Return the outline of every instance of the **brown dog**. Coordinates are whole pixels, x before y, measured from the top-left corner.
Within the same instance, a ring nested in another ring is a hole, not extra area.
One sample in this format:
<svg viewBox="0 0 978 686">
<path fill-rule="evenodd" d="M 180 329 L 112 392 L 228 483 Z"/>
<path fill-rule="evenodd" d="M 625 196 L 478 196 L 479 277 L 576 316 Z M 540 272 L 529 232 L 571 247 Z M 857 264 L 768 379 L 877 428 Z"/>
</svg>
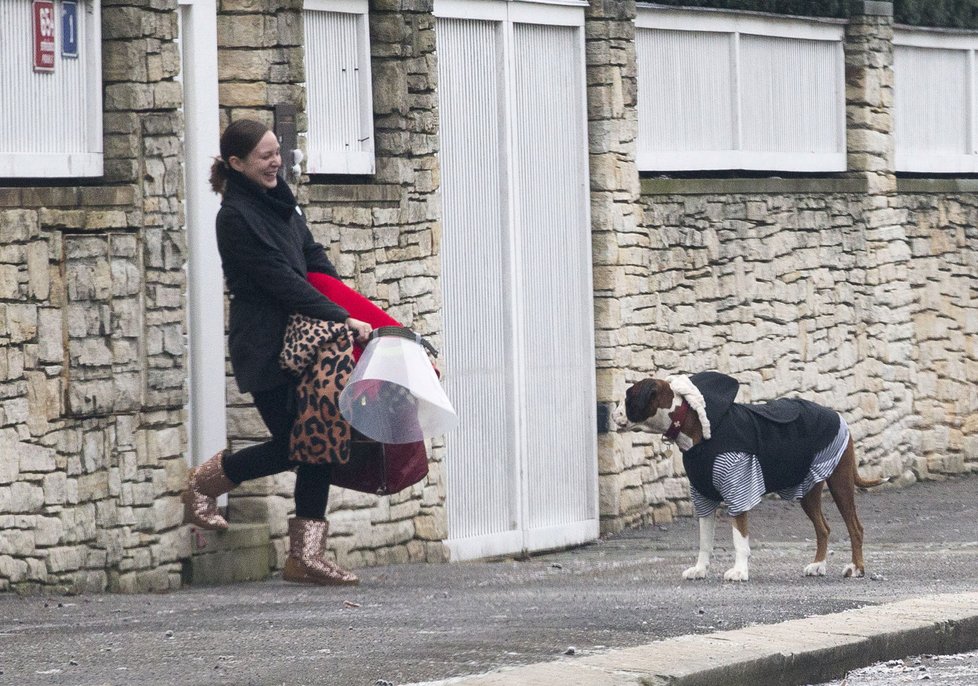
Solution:
<svg viewBox="0 0 978 686">
<path fill-rule="evenodd" d="M 851 563 L 844 568 L 844 577 L 864 577 L 863 529 L 856 512 L 853 490 L 878 485 L 882 480 L 864 481 L 858 473 L 853 443 L 843 418 L 827 408 L 799 399 L 784 399 L 758 406 L 734 403 L 738 383 L 728 376 L 713 371 L 693 375 L 643 380 L 630 387 L 614 415 L 617 426 L 661 434 L 680 448 L 700 522 L 700 548 L 696 564 L 682 573 L 685 579 L 705 578 L 713 548 L 716 506 L 723 499 L 733 516 L 734 566 L 723 575 L 726 581 L 747 581 L 749 576 L 748 510 L 766 493 L 775 492 L 799 501 L 814 525 L 817 543 L 814 561 L 804 568 L 805 576 L 825 576 L 829 529 L 821 509 L 822 487 L 826 483 L 847 527 L 851 542 Z"/>
</svg>

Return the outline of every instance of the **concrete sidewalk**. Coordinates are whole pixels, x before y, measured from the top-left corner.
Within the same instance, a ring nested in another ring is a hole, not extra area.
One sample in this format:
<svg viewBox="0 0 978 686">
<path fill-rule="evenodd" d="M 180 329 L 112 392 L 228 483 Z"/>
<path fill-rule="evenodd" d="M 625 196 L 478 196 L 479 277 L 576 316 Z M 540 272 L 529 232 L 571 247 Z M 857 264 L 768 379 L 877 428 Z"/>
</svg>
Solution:
<svg viewBox="0 0 978 686">
<path fill-rule="evenodd" d="M 356 588 L 326 588 L 272 581 L 194 588 L 166 594 L 21 597 L 0 594 L 0 683 L 21 686 L 157 686 L 161 684 L 260 686 L 373 686 L 377 683 L 546 684 L 573 686 L 595 684 L 810 684 L 841 676 L 846 669 L 905 654 L 955 652 L 978 647 L 978 476 L 859 493 L 857 502 L 866 533 L 867 579 L 841 578 L 849 550 L 840 518 L 828 501 L 824 511 L 832 529 L 828 577 L 806 578 L 801 572 L 813 553 L 812 528 L 799 506 L 766 499 L 751 516 L 751 580 L 746 583 L 722 583 L 722 574 L 733 560 L 729 526 L 717 527 L 717 556 L 707 580 L 684 582 L 679 575 L 696 557 L 697 527 L 692 519 L 622 533 L 576 549 L 522 559 L 434 565 L 399 565 L 358 570 L 363 582 Z"/>
<path fill-rule="evenodd" d="M 570 658 L 413 686 L 551 686 L 558 683 L 579 686 L 703 686 L 722 684 L 726 686 L 757 686 L 761 684 L 811 684 L 838 678 L 848 671 L 882 661 L 923 654 L 944 654 L 978 649 L 978 592 L 930 596 L 827 615 L 704 635 L 683 636 L 633 648 L 614 650 L 578 659 Z"/>
</svg>

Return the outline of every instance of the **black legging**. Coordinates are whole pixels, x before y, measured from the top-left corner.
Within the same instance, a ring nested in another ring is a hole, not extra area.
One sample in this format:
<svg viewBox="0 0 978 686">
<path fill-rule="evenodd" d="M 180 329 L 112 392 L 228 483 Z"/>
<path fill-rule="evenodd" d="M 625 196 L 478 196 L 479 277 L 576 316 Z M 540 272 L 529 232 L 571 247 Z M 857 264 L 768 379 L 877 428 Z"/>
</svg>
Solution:
<svg viewBox="0 0 978 686">
<path fill-rule="evenodd" d="M 269 390 L 252 394 L 255 406 L 271 434 L 269 441 L 226 455 L 223 461 L 223 468 L 228 478 L 236 484 L 296 468 L 295 493 L 296 516 L 313 519 L 324 519 L 330 485 L 330 465 L 326 463 L 320 464 L 299 464 L 290 462 L 289 437 L 296 415 L 295 387 L 289 383 Z"/>
</svg>

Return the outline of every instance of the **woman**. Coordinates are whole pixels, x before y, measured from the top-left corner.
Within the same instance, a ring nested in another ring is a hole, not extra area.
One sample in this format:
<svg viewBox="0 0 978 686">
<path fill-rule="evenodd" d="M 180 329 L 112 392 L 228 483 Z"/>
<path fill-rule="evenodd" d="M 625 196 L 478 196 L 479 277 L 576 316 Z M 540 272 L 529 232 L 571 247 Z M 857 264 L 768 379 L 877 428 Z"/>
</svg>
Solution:
<svg viewBox="0 0 978 686">
<path fill-rule="evenodd" d="M 225 529 L 229 526 L 217 509 L 216 498 L 243 482 L 295 468 L 295 517 L 289 520 L 289 554 L 283 574 L 285 580 L 323 584 L 355 584 L 359 578 L 324 557 L 327 524 L 325 517 L 330 482 L 330 464 L 296 464 L 290 460 L 290 435 L 296 415 L 295 382 L 278 364 L 289 315 L 297 313 L 321 320 L 344 323 L 358 343 L 368 340 L 371 325 L 352 317 L 306 281 L 307 272 L 321 272 L 338 277 L 322 246 L 313 239 L 290 188 L 279 175 L 282 162 L 277 136 L 261 122 L 243 119 L 230 124 L 220 139 L 220 158 L 213 163 L 210 180 L 213 190 L 223 196 L 216 223 L 218 245 L 230 297 L 229 342 L 231 362 L 240 391 L 249 393 L 271 435 L 270 441 L 234 452 L 222 451 L 191 472 L 184 498 L 188 522 L 207 529 Z"/>
</svg>

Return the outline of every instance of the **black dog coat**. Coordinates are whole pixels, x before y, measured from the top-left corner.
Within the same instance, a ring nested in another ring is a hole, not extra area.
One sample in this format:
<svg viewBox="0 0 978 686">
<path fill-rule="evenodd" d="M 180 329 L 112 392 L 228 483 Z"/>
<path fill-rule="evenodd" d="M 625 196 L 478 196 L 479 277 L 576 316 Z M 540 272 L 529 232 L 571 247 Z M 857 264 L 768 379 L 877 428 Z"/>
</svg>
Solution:
<svg viewBox="0 0 978 686">
<path fill-rule="evenodd" d="M 777 400 L 762 404 L 743 404 L 735 402 L 739 383 L 731 377 L 715 372 L 702 372 L 688 378 L 702 394 L 710 427 L 710 438 L 699 443 L 683 453 L 683 463 L 692 487 L 702 496 L 717 503 L 726 499 L 714 484 L 714 468 L 719 455 L 738 453 L 754 456 L 759 464 L 764 484 L 764 493 L 781 492 L 798 486 L 805 480 L 816 457 L 839 439 L 842 419 L 836 412 L 812 402 L 797 398 Z M 844 445 L 837 451 L 840 456 Z"/>
</svg>

